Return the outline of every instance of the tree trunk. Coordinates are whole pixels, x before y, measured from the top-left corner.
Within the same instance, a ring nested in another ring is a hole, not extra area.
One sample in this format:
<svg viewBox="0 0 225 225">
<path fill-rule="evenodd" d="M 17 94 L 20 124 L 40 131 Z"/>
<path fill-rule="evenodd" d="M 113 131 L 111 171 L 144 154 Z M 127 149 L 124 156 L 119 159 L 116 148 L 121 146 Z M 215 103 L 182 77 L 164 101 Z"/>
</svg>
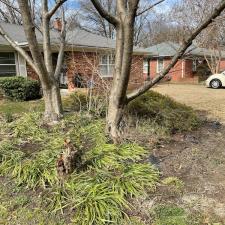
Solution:
<svg viewBox="0 0 225 225">
<path fill-rule="evenodd" d="M 107 129 L 115 143 L 120 139 L 123 117 L 123 112 L 125 107 L 129 102 L 148 91 L 153 86 L 165 77 L 168 72 L 174 67 L 177 62 L 184 54 L 187 49 L 191 46 L 192 42 L 200 33 L 203 30 L 217 18 L 225 8 L 225 1 L 221 0 L 220 2 L 211 15 L 207 17 L 205 21 L 190 35 L 175 55 L 169 65 L 157 76 L 153 79 L 147 82 L 139 88 L 128 94 L 126 93 L 130 76 L 132 57 L 134 37 L 134 26 L 135 18 L 143 14 L 165 0 L 160 0 L 143 10 L 137 13 L 140 0 L 116 0 L 116 14 L 115 16 L 105 9 L 102 3 L 98 0 L 91 0 L 94 6 L 101 16 L 116 28 L 116 51 L 115 70 L 113 79 L 113 83 L 110 95 L 107 122 Z"/>
<path fill-rule="evenodd" d="M 107 124 L 107 130 L 111 137 L 114 143 L 119 143 L 121 139 L 123 133 L 124 123 L 123 119 L 125 104 L 121 104 L 119 105 L 117 101 L 115 101 L 117 97 L 115 97 L 114 100 L 110 101 L 108 109 Z"/>
<path fill-rule="evenodd" d="M 110 134 L 111 137 L 115 143 L 120 142 L 122 136 L 125 123 L 123 119 L 124 111 L 127 104 L 126 93 L 128 85 L 131 69 L 133 48 L 134 18 L 131 13 L 129 16 L 125 13 L 123 8 L 118 5 L 118 11 L 120 11 L 120 24 L 116 28 L 117 33 L 116 40 L 116 46 L 115 67 L 113 83 L 109 99 L 109 103 L 107 121 L 107 130 Z"/>
<path fill-rule="evenodd" d="M 53 83 L 54 84 L 43 87 L 43 94 L 44 98 L 45 106 L 44 118 L 45 122 L 50 123 L 56 123 L 63 115 L 62 103 L 61 99 L 60 90 L 57 84 Z"/>
</svg>

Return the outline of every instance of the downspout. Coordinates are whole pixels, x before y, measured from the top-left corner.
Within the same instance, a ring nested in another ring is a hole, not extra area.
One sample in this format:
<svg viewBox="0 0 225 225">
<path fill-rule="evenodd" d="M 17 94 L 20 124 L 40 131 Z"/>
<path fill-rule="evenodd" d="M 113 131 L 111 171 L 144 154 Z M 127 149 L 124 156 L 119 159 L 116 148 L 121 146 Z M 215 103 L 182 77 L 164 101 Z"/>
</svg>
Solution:
<svg viewBox="0 0 225 225">
<path fill-rule="evenodd" d="M 184 60 L 182 58 L 182 77 L 183 79 L 185 74 L 184 71 Z"/>
<path fill-rule="evenodd" d="M 151 80 L 150 73 L 150 64 L 151 58 L 148 58 L 148 65 L 147 78 L 146 80 L 149 81 Z"/>
</svg>

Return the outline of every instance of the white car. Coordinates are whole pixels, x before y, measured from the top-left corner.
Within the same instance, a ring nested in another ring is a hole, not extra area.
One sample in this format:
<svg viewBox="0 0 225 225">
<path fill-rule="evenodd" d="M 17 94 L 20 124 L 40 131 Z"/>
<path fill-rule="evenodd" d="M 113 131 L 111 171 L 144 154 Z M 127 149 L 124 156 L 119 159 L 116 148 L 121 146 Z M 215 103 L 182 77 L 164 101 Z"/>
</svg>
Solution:
<svg viewBox="0 0 225 225">
<path fill-rule="evenodd" d="M 219 89 L 217 88 L 225 87 L 225 71 L 219 74 L 214 74 L 209 77 L 206 81 L 206 86 L 209 87 L 213 88 L 214 89 Z"/>
</svg>

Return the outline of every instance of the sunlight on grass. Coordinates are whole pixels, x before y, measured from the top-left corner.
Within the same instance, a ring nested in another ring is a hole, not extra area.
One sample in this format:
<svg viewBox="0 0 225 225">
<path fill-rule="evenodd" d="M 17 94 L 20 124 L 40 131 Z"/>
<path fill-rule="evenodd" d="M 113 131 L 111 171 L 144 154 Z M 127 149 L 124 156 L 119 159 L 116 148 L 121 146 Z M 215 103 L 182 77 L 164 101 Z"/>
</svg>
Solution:
<svg viewBox="0 0 225 225">
<path fill-rule="evenodd" d="M 8 113 L 15 114 L 19 114 L 27 112 L 38 111 L 43 111 L 44 109 L 44 105 L 43 100 L 28 101 L 24 102 L 19 102 L 7 100 L 0 100 L 0 114 L 4 114 Z"/>
</svg>

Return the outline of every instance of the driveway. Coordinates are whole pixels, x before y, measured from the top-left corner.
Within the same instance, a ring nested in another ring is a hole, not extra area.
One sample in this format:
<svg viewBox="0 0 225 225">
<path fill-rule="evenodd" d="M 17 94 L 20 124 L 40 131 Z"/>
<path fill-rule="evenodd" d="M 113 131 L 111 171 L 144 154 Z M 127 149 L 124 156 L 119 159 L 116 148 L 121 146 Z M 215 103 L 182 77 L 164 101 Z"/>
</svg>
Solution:
<svg viewBox="0 0 225 225">
<path fill-rule="evenodd" d="M 202 85 L 180 84 L 162 84 L 153 88 L 153 90 L 171 97 L 177 101 L 193 107 L 194 109 L 203 111 L 207 112 L 208 117 L 215 120 L 219 120 L 221 122 L 225 124 L 225 89 L 220 89 L 216 90 L 208 88 Z"/>
</svg>

